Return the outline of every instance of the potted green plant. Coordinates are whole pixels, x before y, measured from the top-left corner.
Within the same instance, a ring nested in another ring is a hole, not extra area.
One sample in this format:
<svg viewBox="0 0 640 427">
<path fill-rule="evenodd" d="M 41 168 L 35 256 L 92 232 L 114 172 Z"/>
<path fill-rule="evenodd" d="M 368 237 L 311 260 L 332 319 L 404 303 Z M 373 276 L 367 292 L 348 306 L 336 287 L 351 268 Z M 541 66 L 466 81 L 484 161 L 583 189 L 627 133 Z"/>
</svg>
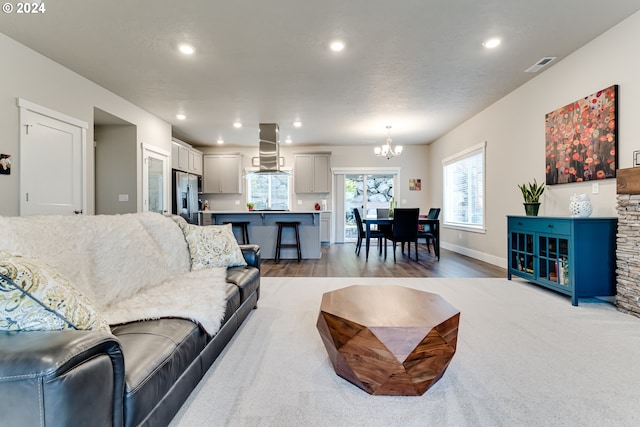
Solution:
<svg viewBox="0 0 640 427">
<path fill-rule="evenodd" d="M 540 204 L 539 200 L 545 189 L 545 184 L 538 184 L 534 178 L 534 183 L 526 183 L 518 186 L 522 193 L 524 202 L 525 212 L 527 216 L 537 216 Z"/>
<path fill-rule="evenodd" d="M 255 205 L 251 202 L 247 202 L 246 205 L 248 209 L 248 210 L 252 211 L 253 210 Z"/>
</svg>

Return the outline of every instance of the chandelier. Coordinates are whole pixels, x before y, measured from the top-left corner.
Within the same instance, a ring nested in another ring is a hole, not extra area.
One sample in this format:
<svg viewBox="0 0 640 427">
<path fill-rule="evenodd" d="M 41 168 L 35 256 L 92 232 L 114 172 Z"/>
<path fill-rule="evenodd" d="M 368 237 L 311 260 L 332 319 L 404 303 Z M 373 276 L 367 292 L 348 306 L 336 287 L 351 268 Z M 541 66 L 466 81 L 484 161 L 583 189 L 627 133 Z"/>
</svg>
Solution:
<svg viewBox="0 0 640 427">
<path fill-rule="evenodd" d="M 386 143 L 379 147 L 374 147 L 374 152 L 376 156 L 387 157 L 385 158 L 390 159 L 393 157 L 401 154 L 403 147 L 399 145 L 393 148 L 391 139 L 390 132 L 392 126 L 387 124 L 386 128 L 388 133 Z"/>
</svg>

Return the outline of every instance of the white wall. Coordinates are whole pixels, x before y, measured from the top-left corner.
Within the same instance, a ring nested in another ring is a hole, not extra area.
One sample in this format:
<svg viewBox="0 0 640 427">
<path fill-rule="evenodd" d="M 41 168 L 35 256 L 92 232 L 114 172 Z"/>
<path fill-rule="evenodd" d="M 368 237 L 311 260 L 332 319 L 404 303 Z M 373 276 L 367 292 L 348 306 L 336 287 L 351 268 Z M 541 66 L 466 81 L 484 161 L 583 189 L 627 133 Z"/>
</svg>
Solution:
<svg viewBox="0 0 640 427">
<path fill-rule="evenodd" d="M 95 148 L 95 214 L 120 214 L 137 212 L 137 198 L 136 178 L 137 174 L 136 151 L 136 127 L 132 125 L 105 125 L 101 126 L 94 126 Z M 119 200 L 119 195 L 128 195 L 128 201 Z"/>
<path fill-rule="evenodd" d="M 137 126 L 137 146 L 144 141 L 170 152 L 171 128 L 169 124 L 116 95 L 32 50 L 0 33 L 0 52 L 2 52 L 2 66 L 0 66 L 0 101 L 0 152 L 12 155 L 12 175 L 0 175 L 0 215 L 18 215 L 19 167 L 20 156 L 19 149 L 19 110 L 16 103 L 18 97 L 89 123 L 89 128 L 87 132 L 88 148 L 86 157 L 88 170 L 87 202 L 89 214 L 94 213 L 94 171 L 93 132 L 93 115 L 95 106 Z M 141 190 L 140 149 L 136 149 L 137 179 L 137 211 L 142 209 Z"/>
<path fill-rule="evenodd" d="M 516 185 L 536 179 L 540 182 L 545 182 L 545 139 L 544 130 L 546 114 L 571 102 L 614 84 L 619 84 L 618 150 L 619 168 L 632 167 L 632 152 L 640 148 L 640 61 L 634 41 L 640 40 L 640 12 L 632 16 L 542 73 L 535 78 L 430 145 L 429 183 L 434 205 L 442 205 L 442 159 L 483 141 L 487 141 L 486 176 L 486 235 L 443 228 L 442 236 L 443 246 L 506 267 L 506 215 L 523 215 L 522 197 Z M 599 180 L 599 194 L 591 194 L 592 184 L 588 182 L 550 186 L 545 190 L 539 215 L 550 216 L 569 216 L 569 197 L 574 193 L 589 193 L 594 209 L 592 216 L 616 216 L 615 179 Z"/>
<path fill-rule="evenodd" d="M 389 167 L 400 167 L 400 199 L 406 199 L 405 207 L 418 207 L 423 211 L 427 211 L 431 207 L 427 183 L 428 173 L 428 146 L 404 146 L 404 151 L 400 156 L 389 160 L 375 156 L 371 146 L 301 146 L 280 144 L 280 156 L 285 158 L 284 168 L 293 168 L 295 154 L 314 152 L 331 152 L 331 167 L 352 167 L 357 168 L 370 167 L 374 168 Z M 251 158 L 258 156 L 258 141 L 256 140 L 255 147 L 196 147 L 205 154 L 222 154 L 241 153 L 243 168 L 251 168 Z M 203 199 L 209 200 L 212 209 L 244 209 L 246 201 L 244 192 L 242 195 L 203 195 Z M 322 199 L 327 198 L 330 211 L 334 206 L 333 193 L 327 196 L 312 194 L 294 194 L 292 210 L 310 210 Z M 422 191 L 409 191 L 409 179 L 422 179 Z M 301 205 L 297 204 L 298 199 L 302 201 Z M 240 204 L 236 205 L 237 200 Z"/>
</svg>

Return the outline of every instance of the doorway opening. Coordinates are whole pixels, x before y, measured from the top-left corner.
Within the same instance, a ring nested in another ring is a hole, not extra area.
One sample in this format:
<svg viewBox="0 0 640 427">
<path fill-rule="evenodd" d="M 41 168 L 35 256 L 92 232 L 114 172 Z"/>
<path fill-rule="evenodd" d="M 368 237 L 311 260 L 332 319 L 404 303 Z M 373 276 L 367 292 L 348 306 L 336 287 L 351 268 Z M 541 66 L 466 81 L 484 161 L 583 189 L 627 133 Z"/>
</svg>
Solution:
<svg viewBox="0 0 640 427">
<path fill-rule="evenodd" d="M 94 164 L 95 214 L 121 214 L 138 212 L 138 198 L 137 127 L 133 124 L 98 108 L 94 107 Z"/>
</svg>

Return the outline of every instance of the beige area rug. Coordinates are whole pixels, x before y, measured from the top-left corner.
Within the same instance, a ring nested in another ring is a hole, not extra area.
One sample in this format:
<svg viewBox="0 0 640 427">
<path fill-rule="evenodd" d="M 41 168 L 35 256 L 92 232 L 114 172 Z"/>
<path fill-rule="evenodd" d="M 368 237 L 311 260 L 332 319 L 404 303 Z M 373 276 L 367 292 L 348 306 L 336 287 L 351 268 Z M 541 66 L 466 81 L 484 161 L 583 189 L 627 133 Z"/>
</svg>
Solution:
<svg viewBox="0 0 640 427">
<path fill-rule="evenodd" d="M 612 304 L 583 299 L 578 307 L 572 307 L 568 298 L 521 281 L 501 279 L 381 278 L 263 278 L 259 308 L 252 313 L 172 422 L 172 427 L 220 426 L 640 426 L 640 319 L 616 311 Z M 335 374 L 315 326 L 321 297 L 324 292 L 353 284 L 397 284 L 440 294 L 461 312 L 457 352 L 442 379 L 421 397 L 371 396 Z"/>
</svg>

